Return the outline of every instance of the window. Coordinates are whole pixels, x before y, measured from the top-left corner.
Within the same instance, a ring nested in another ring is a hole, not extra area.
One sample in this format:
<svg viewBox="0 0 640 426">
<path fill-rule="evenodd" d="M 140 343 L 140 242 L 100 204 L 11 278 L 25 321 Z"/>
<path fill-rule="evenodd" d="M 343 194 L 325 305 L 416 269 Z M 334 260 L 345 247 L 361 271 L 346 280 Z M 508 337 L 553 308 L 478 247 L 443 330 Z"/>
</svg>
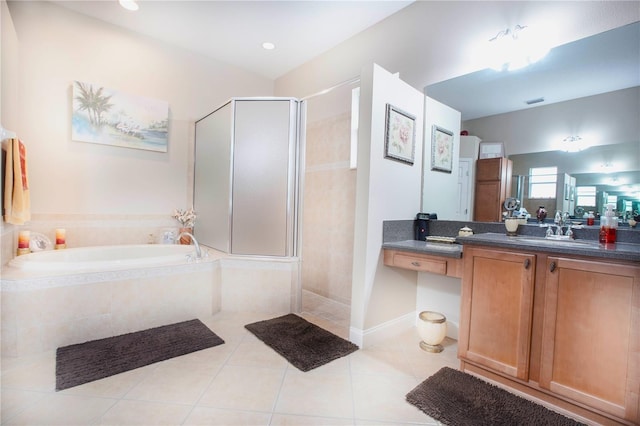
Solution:
<svg viewBox="0 0 640 426">
<path fill-rule="evenodd" d="M 578 206 L 587 207 L 593 207 L 595 211 L 596 203 L 596 186 L 581 186 L 576 188 L 577 199 L 576 201 Z"/>
<path fill-rule="evenodd" d="M 539 167 L 539 168 L 530 168 L 529 194 L 529 198 L 556 198 L 557 172 L 557 167 Z"/>
</svg>

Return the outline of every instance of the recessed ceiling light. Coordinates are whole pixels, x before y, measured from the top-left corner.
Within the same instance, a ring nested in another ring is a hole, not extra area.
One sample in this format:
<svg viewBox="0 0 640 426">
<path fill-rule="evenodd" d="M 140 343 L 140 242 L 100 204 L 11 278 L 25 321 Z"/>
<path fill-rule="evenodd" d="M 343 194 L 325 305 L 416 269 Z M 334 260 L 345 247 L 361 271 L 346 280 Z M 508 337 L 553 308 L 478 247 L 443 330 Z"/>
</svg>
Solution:
<svg viewBox="0 0 640 426">
<path fill-rule="evenodd" d="M 131 11 L 136 11 L 139 9 L 139 5 L 133 0 L 119 0 L 119 4 L 124 8 Z"/>
<path fill-rule="evenodd" d="M 262 47 L 266 50 L 271 50 L 275 49 L 275 44 L 270 42 L 264 42 L 263 44 L 262 42 Z"/>
</svg>

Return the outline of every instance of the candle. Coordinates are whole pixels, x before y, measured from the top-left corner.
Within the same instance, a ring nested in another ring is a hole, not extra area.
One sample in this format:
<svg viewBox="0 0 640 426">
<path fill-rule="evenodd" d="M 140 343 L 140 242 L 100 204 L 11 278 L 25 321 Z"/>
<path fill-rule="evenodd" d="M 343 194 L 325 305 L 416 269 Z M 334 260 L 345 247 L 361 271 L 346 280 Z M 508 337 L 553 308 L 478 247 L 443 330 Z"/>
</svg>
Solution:
<svg viewBox="0 0 640 426">
<path fill-rule="evenodd" d="M 61 245 L 66 244 L 66 230 L 64 229 L 56 229 L 55 233 L 56 237 L 56 243 L 57 245 Z"/>
<path fill-rule="evenodd" d="M 21 249 L 28 249 L 30 245 L 30 231 L 19 231 L 18 240 L 18 248 Z"/>
</svg>

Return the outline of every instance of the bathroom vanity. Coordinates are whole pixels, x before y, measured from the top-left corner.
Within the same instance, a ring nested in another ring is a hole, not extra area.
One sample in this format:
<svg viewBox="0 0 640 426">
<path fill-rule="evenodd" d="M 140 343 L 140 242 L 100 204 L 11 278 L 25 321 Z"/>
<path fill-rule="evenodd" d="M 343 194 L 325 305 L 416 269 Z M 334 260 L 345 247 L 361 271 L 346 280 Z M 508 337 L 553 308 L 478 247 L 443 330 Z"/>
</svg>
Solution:
<svg viewBox="0 0 640 426">
<path fill-rule="evenodd" d="M 503 233 L 488 232 L 457 238 L 458 244 L 431 244 L 419 241 L 397 241 L 383 244 L 384 265 L 462 278 L 461 311 L 458 348 L 461 370 L 477 375 L 527 395 L 537 401 L 569 412 L 599 424 L 640 425 L 640 244 L 620 242 L 606 247 L 593 240 L 555 241 L 532 235 L 507 236 Z"/>
<path fill-rule="evenodd" d="M 551 243 L 533 238 L 510 238 L 500 234 L 482 234 L 461 239 L 464 245 L 460 334 L 458 351 L 462 369 L 501 383 L 539 399 L 601 423 L 639 424 L 640 419 L 640 253 L 636 244 L 620 243 L 608 248 L 600 247 L 597 242 Z"/>
</svg>

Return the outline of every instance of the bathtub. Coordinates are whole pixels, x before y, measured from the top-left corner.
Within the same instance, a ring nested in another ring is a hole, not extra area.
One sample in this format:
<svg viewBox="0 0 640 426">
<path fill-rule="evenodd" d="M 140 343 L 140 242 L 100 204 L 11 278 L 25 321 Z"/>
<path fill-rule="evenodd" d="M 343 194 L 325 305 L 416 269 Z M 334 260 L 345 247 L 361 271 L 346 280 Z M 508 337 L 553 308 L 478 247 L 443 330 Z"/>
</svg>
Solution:
<svg viewBox="0 0 640 426">
<path fill-rule="evenodd" d="M 195 318 L 206 318 L 222 310 L 234 312 L 251 311 L 276 316 L 299 309 L 298 258 L 281 259 L 234 257 L 210 248 L 207 256 L 197 262 L 187 260 L 187 255 L 195 252 L 195 246 L 158 244 L 106 246 L 49 250 L 16 257 L 3 267 L 0 282 L 1 295 L 0 300 L 0 344 L 2 356 L 17 357 L 30 356 L 71 344 L 133 332 Z"/>
<path fill-rule="evenodd" d="M 15 257 L 2 269 L 1 284 L 0 313 L 2 332 L 0 337 L 3 356 L 29 356 L 70 344 L 128 333 L 196 318 L 205 318 L 219 311 L 221 301 L 219 271 L 219 259 L 224 255 L 212 249 L 209 256 L 196 262 L 186 257 L 196 253 L 193 245 L 174 245 L 148 244 L 144 245 L 127 245 L 99 246 L 42 251 Z"/>
<path fill-rule="evenodd" d="M 127 268 L 140 268 L 178 263 L 194 258 L 195 247 L 186 245 L 148 245 L 130 245 L 98 246 L 42 251 L 16 257 L 9 262 L 9 266 L 25 271 L 65 271 L 69 272 L 82 271 L 106 271 Z"/>
</svg>

